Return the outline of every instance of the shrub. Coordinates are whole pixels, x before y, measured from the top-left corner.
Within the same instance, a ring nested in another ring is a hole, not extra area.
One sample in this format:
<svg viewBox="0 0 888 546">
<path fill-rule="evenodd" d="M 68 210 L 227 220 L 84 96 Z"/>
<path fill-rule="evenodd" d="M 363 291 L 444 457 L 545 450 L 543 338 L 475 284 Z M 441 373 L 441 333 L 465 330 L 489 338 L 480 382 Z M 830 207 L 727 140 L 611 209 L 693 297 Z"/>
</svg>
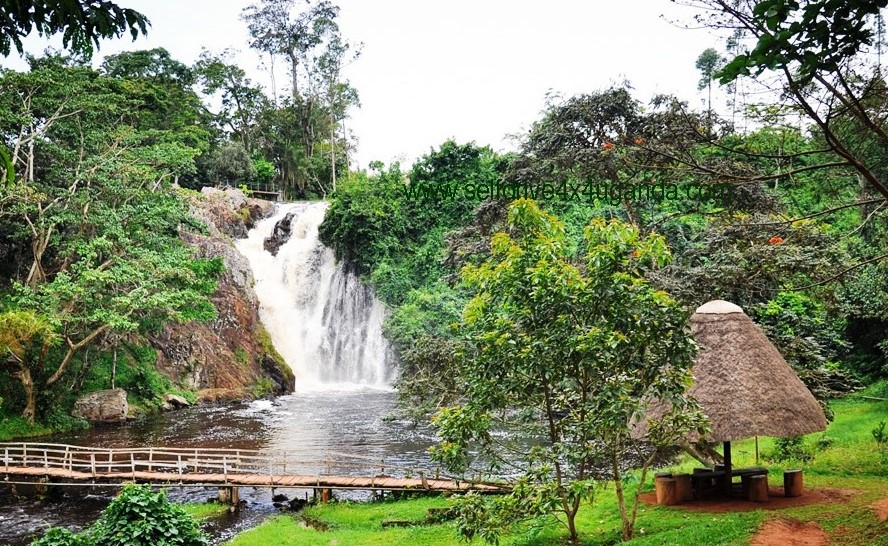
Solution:
<svg viewBox="0 0 888 546">
<path fill-rule="evenodd" d="M 31 546 L 95 546 L 95 544 L 86 533 L 77 534 L 73 533 L 67 529 L 63 528 L 52 528 L 41 538 L 31 543 Z"/>
<path fill-rule="evenodd" d="M 124 488 L 120 494 L 103 512 L 101 517 L 89 531 L 97 546 L 206 546 L 210 543 L 193 518 L 179 506 L 169 502 L 164 491 L 153 492 L 149 486 L 136 486 L 132 485 Z"/>
<path fill-rule="evenodd" d="M 99 520 L 89 529 L 77 534 L 63 528 L 52 528 L 41 538 L 31 543 L 31 546 L 209 546 L 208 538 L 200 529 L 195 520 L 181 507 L 169 502 L 164 491 L 155 492 L 148 486 L 127 485 L 103 512 Z"/>
<path fill-rule="evenodd" d="M 778 438 L 775 442 L 775 450 L 771 457 L 772 461 L 786 461 L 791 460 L 804 462 L 812 460 L 813 456 L 810 449 L 804 443 L 803 437 L 797 436 L 798 437 Z"/>
<path fill-rule="evenodd" d="M 875 441 L 882 460 L 884 463 L 888 458 L 888 431 L 886 431 L 886 421 L 880 421 L 878 426 L 870 431 Z"/>
<path fill-rule="evenodd" d="M 815 441 L 815 446 L 816 450 L 821 451 L 825 450 L 834 444 L 835 440 L 833 437 L 828 436 L 824 433 L 818 437 Z"/>
</svg>

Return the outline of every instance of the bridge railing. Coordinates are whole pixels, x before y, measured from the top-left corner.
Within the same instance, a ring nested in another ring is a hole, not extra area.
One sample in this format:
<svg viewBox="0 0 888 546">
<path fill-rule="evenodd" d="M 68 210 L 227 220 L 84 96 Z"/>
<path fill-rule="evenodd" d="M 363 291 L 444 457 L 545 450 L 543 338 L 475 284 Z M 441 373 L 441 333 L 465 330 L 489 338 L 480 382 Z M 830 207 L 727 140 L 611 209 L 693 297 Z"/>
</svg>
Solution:
<svg viewBox="0 0 888 546">
<path fill-rule="evenodd" d="M 394 472 L 407 476 L 423 476 L 450 479 L 438 470 L 421 469 L 388 461 L 383 458 L 330 451 L 324 460 L 308 460 L 284 451 L 270 451 L 211 448 L 148 447 L 140 448 L 103 448 L 45 443 L 0 443 L 0 467 L 8 472 L 10 467 L 24 467 L 53 468 L 93 475 L 144 472 L 186 474 L 213 474 L 316 475 L 349 474 L 358 472 L 384 475 Z"/>
</svg>

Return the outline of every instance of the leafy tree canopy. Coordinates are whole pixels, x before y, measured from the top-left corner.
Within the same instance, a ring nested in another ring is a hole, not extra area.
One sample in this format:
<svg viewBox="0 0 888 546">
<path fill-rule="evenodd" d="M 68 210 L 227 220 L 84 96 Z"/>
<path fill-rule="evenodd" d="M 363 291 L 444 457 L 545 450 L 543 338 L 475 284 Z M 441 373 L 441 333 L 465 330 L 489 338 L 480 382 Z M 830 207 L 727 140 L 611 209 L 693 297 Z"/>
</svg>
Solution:
<svg viewBox="0 0 888 546">
<path fill-rule="evenodd" d="M 493 542 L 504 525 L 524 518 L 560 513 L 574 545 L 579 543 L 575 519 L 582 501 L 591 499 L 596 481 L 611 478 L 616 488 L 625 540 L 632 538 L 638 500 L 627 501 L 622 477 L 633 446 L 632 428 L 658 400 L 666 402 L 670 409 L 650 423 L 646 439 L 656 446 L 672 445 L 687 431 L 703 427 L 702 414 L 684 394 L 691 383 L 690 370 L 695 349 L 682 307 L 666 293 L 652 288 L 642 276 L 641 265 L 660 267 L 670 259 L 664 240 L 656 235 L 645 236 L 620 221 L 593 220 L 586 229 L 583 255 L 575 261 L 567 252 L 564 224 L 529 200 L 520 199 L 510 204 L 508 232 L 499 232 L 490 240 L 491 256 L 484 264 L 464 267 L 463 279 L 477 295 L 466 305 L 460 327 L 466 344 L 458 367 L 466 398 L 462 405 L 441 410 L 433 420 L 442 438 L 433 456 L 456 470 L 465 470 L 472 462 L 469 449 L 479 447 L 478 457 L 494 464 L 519 464 L 524 473 L 512 494 L 482 511 L 471 496 L 462 505 L 461 529 L 468 538 L 477 534 Z M 643 479 L 654 454 L 648 453 L 639 464 Z"/>
<path fill-rule="evenodd" d="M 62 33 L 64 48 L 88 58 L 92 55 L 94 46 L 98 47 L 100 39 L 122 36 L 128 30 L 134 41 L 141 34 L 145 34 L 150 23 L 144 15 L 132 9 L 123 8 L 112 2 L 105 0 L 3 0 L 0 4 L 0 11 L 3 15 L 0 19 L 0 55 L 8 56 L 13 44 L 20 55 L 24 53 L 21 39 L 36 30 L 42 37 Z"/>
</svg>

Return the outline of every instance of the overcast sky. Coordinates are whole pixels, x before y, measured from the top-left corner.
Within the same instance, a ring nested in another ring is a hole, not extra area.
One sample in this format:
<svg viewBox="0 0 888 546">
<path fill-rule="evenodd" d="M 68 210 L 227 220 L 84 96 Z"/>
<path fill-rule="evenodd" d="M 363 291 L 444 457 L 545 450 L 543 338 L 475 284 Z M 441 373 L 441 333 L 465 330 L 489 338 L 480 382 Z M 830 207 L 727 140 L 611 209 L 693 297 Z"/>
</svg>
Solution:
<svg viewBox="0 0 888 546">
<path fill-rule="evenodd" d="M 362 57 L 346 69 L 346 75 L 360 94 L 362 108 L 354 110 L 346 125 L 358 138 L 357 163 L 364 169 L 371 160 L 411 162 L 448 138 L 490 145 L 499 151 L 513 148 L 508 136 L 526 131 L 542 110 L 547 92 L 569 95 L 603 89 L 615 82 L 628 80 L 643 101 L 655 93 L 674 93 L 699 105 L 703 95 L 695 90 L 699 76 L 693 64 L 704 48 L 720 45 L 715 37 L 703 30 L 686 30 L 671 24 L 667 20 L 690 21 L 693 13 L 667 0 L 584 1 L 580 0 L 514 1 L 339 0 L 341 33 L 348 41 L 364 43 Z M 239 18 L 241 10 L 251 2 L 227 0 L 118 0 L 118 4 L 144 12 L 153 23 L 146 38 L 104 41 L 95 60 L 120 51 L 164 47 L 177 59 L 191 65 L 204 47 L 217 52 L 229 47 L 241 50 L 237 60 L 254 80 L 267 84 L 268 76 L 260 67 L 260 57 L 248 49 L 246 26 Z M 41 53 L 47 42 L 27 40 L 28 52 Z M 25 65 L 13 54 L 2 65 L 21 69 Z M 284 63 L 278 62 L 276 72 L 278 83 L 287 81 Z"/>
</svg>

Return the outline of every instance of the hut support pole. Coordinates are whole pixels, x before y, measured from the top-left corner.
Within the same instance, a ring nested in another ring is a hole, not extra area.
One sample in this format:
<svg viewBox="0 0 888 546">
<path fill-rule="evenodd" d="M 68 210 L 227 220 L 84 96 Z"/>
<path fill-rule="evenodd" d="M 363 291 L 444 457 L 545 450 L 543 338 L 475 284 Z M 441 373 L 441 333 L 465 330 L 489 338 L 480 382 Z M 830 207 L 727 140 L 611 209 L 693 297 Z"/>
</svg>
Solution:
<svg viewBox="0 0 888 546">
<path fill-rule="evenodd" d="M 729 441 L 723 443 L 724 451 L 724 490 L 726 495 L 730 495 L 732 487 L 732 470 L 731 449 L 731 445 Z"/>
</svg>

